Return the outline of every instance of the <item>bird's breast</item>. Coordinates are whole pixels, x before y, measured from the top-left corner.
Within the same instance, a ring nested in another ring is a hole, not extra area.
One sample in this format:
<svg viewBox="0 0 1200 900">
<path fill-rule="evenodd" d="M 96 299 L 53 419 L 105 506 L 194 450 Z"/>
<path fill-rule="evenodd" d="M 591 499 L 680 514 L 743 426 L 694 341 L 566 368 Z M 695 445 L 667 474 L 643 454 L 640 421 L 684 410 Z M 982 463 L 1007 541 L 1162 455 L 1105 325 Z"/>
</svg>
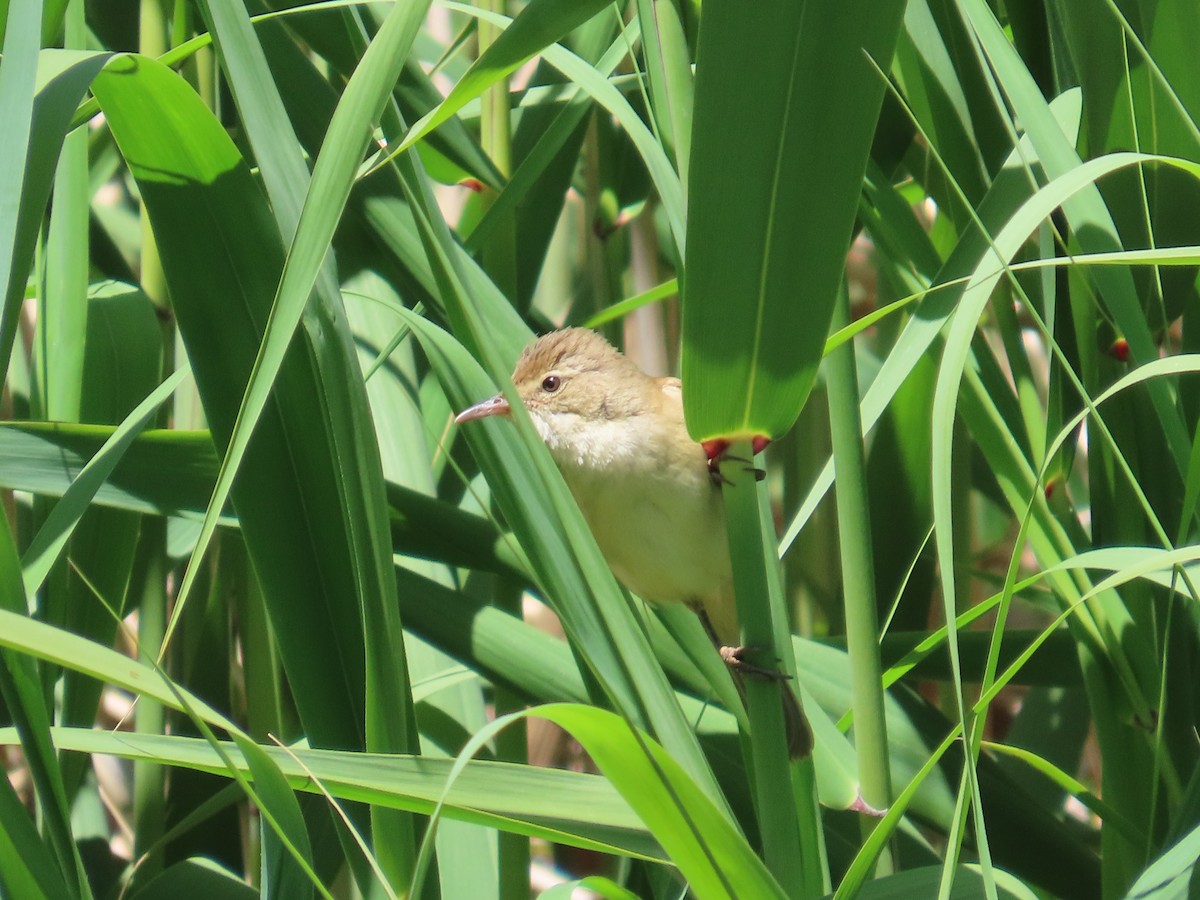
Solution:
<svg viewBox="0 0 1200 900">
<path fill-rule="evenodd" d="M 635 593 L 650 601 L 696 603 L 728 589 L 730 567 L 720 492 L 712 484 L 702 450 L 695 444 L 669 447 L 627 438 L 623 443 L 610 443 L 607 453 L 580 452 L 556 459 L 609 565 L 620 580 Z"/>
</svg>

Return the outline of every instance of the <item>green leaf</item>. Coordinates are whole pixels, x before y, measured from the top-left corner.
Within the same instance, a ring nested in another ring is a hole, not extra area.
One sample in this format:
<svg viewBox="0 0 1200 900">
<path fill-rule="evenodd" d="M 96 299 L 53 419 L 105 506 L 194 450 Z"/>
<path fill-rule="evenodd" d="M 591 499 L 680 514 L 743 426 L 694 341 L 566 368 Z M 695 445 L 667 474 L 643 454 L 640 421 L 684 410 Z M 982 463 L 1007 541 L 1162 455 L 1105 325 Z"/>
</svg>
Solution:
<svg viewBox="0 0 1200 900">
<path fill-rule="evenodd" d="M 38 2 L 13 3 L 11 10 L 14 26 L 5 34 L 5 63 L 0 74 L 0 116 L 6 123 L 6 139 L 0 146 L 0 270 L 0 290 L 4 290 L 0 319 L 0 373 L 7 373 L 18 326 L 18 315 L 35 244 L 50 193 L 61 146 L 77 105 L 95 75 L 109 58 L 108 54 L 61 50 L 43 50 L 37 57 Z"/>
<path fill-rule="evenodd" d="M 253 780 L 257 802 L 270 817 L 272 828 L 262 828 L 263 854 L 261 882 L 265 896 L 279 898 L 311 896 L 312 884 L 306 871 L 312 869 L 312 853 L 308 833 L 299 803 L 279 766 L 262 748 L 246 737 L 235 735 L 236 744 L 246 762 L 248 775 Z M 305 866 L 298 865 L 292 853 L 298 854 Z"/>
<path fill-rule="evenodd" d="M 936 866 L 917 868 L 893 874 L 867 883 L 856 895 L 861 900 L 906 900 L 906 898 L 944 896 L 949 900 L 972 900 L 989 896 L 985 881 L 976 865 L 964 865 L 953 871 L 952 886 L 947 894 L 939 896 L 939 887 L 942 883 L 943 869 Z M 995 896 L 1001 900 L 1034 900 L 1038 895 L 1015 877 L 1004 872 L 992 871 L 991 875 L 996 876 Z"/>
<path fill-rule="evenodd" d="M 160 64 L 138 57 L 119 57 L 92 86 L 125 158 L 129 161 L 154 225 L 177 319 L 216 442 L 227 447 L 283 265 L 283 246 L 266 202 L 225 131 L 185 82 Z M 298 341 L 278 381 L 268 414 L 258 423 L 253 449 L 243 457 L 234 503 L 274 623 L 282 657 L 306 731 L 316 745 L 359 746 L 363 743 L 365 666 L 360 617 L 346 599 L 357 595 L 347 531 L 340 521 L 345 509 L 334 479 L 333 447 L 320 407 L 326 391 L 315 362 Z"/>
<path fill-rule="evenodd" d="M 564 882 L 553 886 L 539 894 L 539 900 L 572 900 L 577 889 L 581 889 L 597 895 L 607 900 L 638 900 L 637 896 L 610 879 L 600 876 L 590 876 L 579 880 Z"/>
<path fill-rule="evenodd" d="M 22 569 L 26 592 L 32 596 L 40 587 L 99 488 L 107 479 L 132 441 L 157 414 L 160 406 L 169 399 L 189 371 L 181 368 L 167 379 L 130 413 L 125 422 L 115 430 L 105 444 L 83 469 L 62 496 L 29 546 L 22 561 Z"/>
<path fill-rule="evenodd" d="M 1166 900 L 1194 895 L 1196 863 L 1200 858 L 1200 825 L 1190 831 L 1181 839 L 1155 859 L 1141 874 L 1125 895 L 1128 900 Z"/>
<path fill-rule="evenodd" d="M 449 759 L 296 748 L 288 749 L 260 747 L 287 779 L 293 790 L 317 791 L 314 776 L 334 797 L 424 813 L 431 812 L 442 798 L 446 813 L 466 821 L 602 852 L 617 853 L 662 862 L 666 857 L 632 808 L 605 778 L 583 773 L 489 761 L 469 761 L 446 792 L 445 787 L 454 763 Z M 145 760 L 228 776 L 227 764 L 208 741 L 187 737 L 104 732 L 88 729 L 56 728 L 53 732 L 56 745 L 64 749 L 112 755 L 131 760 Z M 221 741 L 220 748 L 243 775 L 251 772 L 235 743 Z M 0 729 L 0 746 L 18 742 L 14 729 Z"/>
<path fill-rule="evenodd" d="M 201 519 L 215 483 L 218 461 L 208 432 L 146 431 L 136 436 L 91 498 L 94 503 L 120 510 Z M 489 520 L 401 485 L 387 484 L 393 552 L 527 578 L 527 564 L 514 540 Z M 0 422 L 0 486 L 48 497 L 61 497 L 78 477 L 87 463 L 111 438 L 115 430 L 108 426 Z M 219 520 L 223 527 L 239 527 L 237 516 L 225 515 Z"/>
<path fill-rule="evenodd" d="M 887 69 L 896 39 L 903 3 L 834 3 L 775 1 L 748 15 L 740 3 L 719 0 L 705 4 L 698 51 L 684 299 L 682 379 L 688 429 L 695 439 L 779 437 L 793 424 L 813 383 L 829 327 L 883 91 L 883 81 L 870 60 Z M 753 64 L 747 66 L 747 47 L 754 47 Z"/>
<path fill-rule="evenodd" d="M 37 828 L 9 780 L 5 778 L 0 787 L 0 890 L 5 896 L 26 897 L 68 898 L 74 895 L 67 887 L 53 852 L 42 840 Z"/>
<path fill-rule="evenodd" d="M 218 6 L 210 11 L 221 36 L 224 62 L 262 172 L 281 237 L 290 244 L 273 304 L 198 543 L 201 555 L 259 418 L 301 319 L 323 389 L 321 406 L 341 527 L 346 531 L 345 575 L 352 579 L 362 630 L 365 670 L 364 746 L 371 751 L 414 751 L 418 746 L 401 625 L 394 600 L 395 584 L 387 539 L 380 454 L 376 442 L 361 440 L 373 427 L 329 248 L 350 196 L 357 165 L 385 108 L 428 6 L 425 2 L 393 7 L 361 57 L 334 111 L 310 181 L 299 142 L 292 132 L 281 98 L 273 89 L 265 57 L 246 15 L 232 7 Z M 412 864 L 413 826 L 409 819 L 384 810 L 371 811 L 376 851 L 391 881 L 404 881 Z M 197 570 L 195 554 L 180 591 L 183 596 Z"/>
<path fill-rule="evenodd" d="M 33 659 L 9 647 L 0 656 L 0 695 L 20 737 L 23 755 L 36 791 L 37 817 L 46 834 L 46 842 L 55 859 L 58 872 L 66 882 L 71 896 L 91 896 L 71 827 L 69 805 L 58 760 L 50 736 L 51 718 L 39 671 Z M 6 515 L 0 517 L 0 617 L 17 620 L 17 627 L 34 622 L 28 617 L 26 596 L 20 578 L 20 568 Z M 22 822 L 14 821 L 10 840 L 27 841 Z M 48 874 L 38 866 L 35 855 L 31 877 L 44 880 Z"/>
<path fill-rule="evenodd" d="M 658 840 L 698 897 L 781 897 L 785 895 L 745 839 L 663 748 L 610 712 L 567 704 L 541 707 L 534 714 L 559 724 L 577 739 Z"/>
<path fill-rule="evenodd" d="M 260 892 L 244 882 L 240 876 L 229 871 L 210 859 L 197 857 L 184 860 L 168 867 L 131 895 L 131 900 L 208 900 L 212 898 L 227 898 L 231 900 L 252 900 L 260 896 Z"/>
</svg>

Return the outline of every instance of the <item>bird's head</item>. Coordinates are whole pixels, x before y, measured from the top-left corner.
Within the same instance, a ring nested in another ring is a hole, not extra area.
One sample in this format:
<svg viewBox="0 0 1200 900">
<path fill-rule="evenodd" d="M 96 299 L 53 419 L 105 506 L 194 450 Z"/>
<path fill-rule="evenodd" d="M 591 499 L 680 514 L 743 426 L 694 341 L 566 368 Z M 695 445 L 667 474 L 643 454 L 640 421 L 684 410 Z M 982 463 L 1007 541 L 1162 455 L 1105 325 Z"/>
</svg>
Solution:
<svg viewBox="0 0 1200 900">
<path fill-rule="evenodd" d="M 651 379 L 596 332 L 581 328 L 570 328 L 546 334 L 530 345 L 518 360 L 512 377 L 514 384 L 540 435 L 552 450 L 567 450 L 597 429 L 608 428 L 637 415 L 645 409 Z M 490 416 L 511 414 L 510 405 L 501 393 L 460 413 L 455 420 L 460 423 Z"/>
<path fill-rule="evenodd" d="M 580 328 L 568 328 L 538 338 L 523 352 L 511 377 L 539 435 L 563 470 L 604 470 L 620 459 L 636 457 L 647 432 L 647 419 L 637 417 L 652 412 L 657 392 L 654 381 L 596 332 Z M 512 411 L 502 393 L 461 412 L 454 421 L 464 422 L 492 415 L 509 415 Z"/>
</svg>

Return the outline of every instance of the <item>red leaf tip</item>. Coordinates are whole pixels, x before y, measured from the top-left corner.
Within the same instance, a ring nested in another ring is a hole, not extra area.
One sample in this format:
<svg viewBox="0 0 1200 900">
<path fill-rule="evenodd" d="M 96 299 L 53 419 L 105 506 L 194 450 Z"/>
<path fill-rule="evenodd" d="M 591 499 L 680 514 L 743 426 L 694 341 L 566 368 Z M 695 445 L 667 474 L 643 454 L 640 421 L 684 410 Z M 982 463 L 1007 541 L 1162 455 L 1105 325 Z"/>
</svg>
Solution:
<svg viewBox="0 0 1200 900">
<path fill-rule="evenodd" d="M 729 448 L 732 442 L 730 438 L 713 438 L 700 442 L 709 460 L 719 460 Z M 753 454 L 759 454 L 772 440 L 763 435 L 756 435 L 751 438 Z"/>
</svg>

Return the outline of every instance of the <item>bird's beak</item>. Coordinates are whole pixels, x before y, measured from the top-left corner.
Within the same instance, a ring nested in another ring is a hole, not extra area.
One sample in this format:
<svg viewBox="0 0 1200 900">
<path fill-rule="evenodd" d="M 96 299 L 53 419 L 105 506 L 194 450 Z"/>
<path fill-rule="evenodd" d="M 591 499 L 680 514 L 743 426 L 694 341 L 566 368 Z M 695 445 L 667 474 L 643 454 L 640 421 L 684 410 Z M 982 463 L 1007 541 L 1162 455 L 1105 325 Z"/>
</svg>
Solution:
<svg viewBox="0 0 1200 900">
<path fill-rule="evenodd" d="M 455 422 L 459 424 L 469 421 L 491 416 L 508 416 L 511 412 L 510 404 L 502 394 L 497 394 L 496 396 L 475 405 L 463 411 L 456 416 Z"/>
</svg>

